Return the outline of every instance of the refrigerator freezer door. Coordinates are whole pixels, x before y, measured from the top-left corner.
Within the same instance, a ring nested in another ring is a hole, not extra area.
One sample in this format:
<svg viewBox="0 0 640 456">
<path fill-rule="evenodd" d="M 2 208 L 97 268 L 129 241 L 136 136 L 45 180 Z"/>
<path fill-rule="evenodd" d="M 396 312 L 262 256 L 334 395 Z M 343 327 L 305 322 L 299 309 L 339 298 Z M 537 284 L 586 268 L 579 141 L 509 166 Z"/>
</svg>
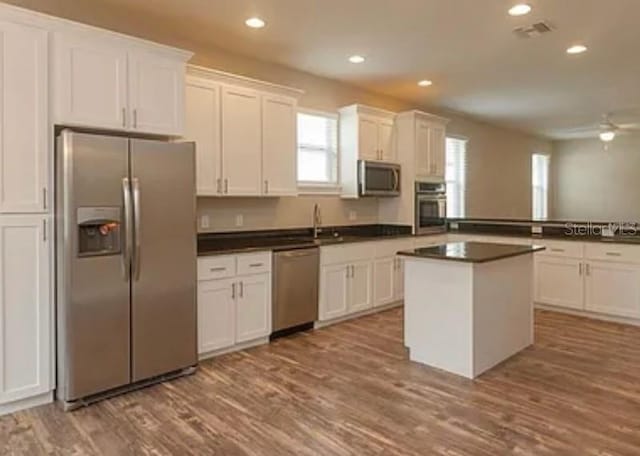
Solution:
<svg viewBox="0 0 640 456">
<path fill-rule="evenodd" d="M 128 175 L 128 139 L 77 133 L 65 130 L 58 138 L 57 151 L 57 203 L 58 319 L 58 394 L 61 399 L 70 401 L 130 383 L 130 289 L 123 256 L 126 250 L 125 237 L 119 234 L 130 228 L 125 225 L 123 181 Z"/>
<path fill-rule="evenodd" d="M 132 139 L 130 143 L 131 172 L 134 206 L 134 245 L 132 263 L 132 382 L 191 366 L 197 364 L 196 317 L 196 237 L 194 144 L 190 143 L 169 143 L 147 140 Z"/>
</svg>

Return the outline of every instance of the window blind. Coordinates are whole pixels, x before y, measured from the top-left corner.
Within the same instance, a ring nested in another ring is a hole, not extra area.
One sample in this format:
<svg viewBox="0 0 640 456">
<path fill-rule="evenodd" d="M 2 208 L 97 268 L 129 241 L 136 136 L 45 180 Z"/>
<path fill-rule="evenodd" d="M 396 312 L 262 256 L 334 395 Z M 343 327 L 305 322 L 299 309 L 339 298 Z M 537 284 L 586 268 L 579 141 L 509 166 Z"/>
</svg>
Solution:
<svg viewBox="0 0 640 456">
<path fill-rule="evenodd" d="M 322 184 L 337 185 L 338 173 L 337 119 L 335 115 L 307 112 L 298 112 L 297 119 L 298 151 L 297 161 L 298 165 L 298 183 L 303 184 Z"/>
<path fill-rule="evenodd" d="M 532 219 L 547 219 L 548 215 L 548 200 L 549 178 L 549 166 L 550 158 L 548 155 L 540 154 L 532 154 Z"/>
<path fill-rule="evenodd" d="M 466 155 L 467 139 L 452 137 L 447 137 L 445 158 L 446 162 L 445 171 L 445 176 L 447 196 L 447 217 L 452 218 L 459 218 L 465 216 L 465 202 L 466 178 L 467 168 Z"/>
</svg>

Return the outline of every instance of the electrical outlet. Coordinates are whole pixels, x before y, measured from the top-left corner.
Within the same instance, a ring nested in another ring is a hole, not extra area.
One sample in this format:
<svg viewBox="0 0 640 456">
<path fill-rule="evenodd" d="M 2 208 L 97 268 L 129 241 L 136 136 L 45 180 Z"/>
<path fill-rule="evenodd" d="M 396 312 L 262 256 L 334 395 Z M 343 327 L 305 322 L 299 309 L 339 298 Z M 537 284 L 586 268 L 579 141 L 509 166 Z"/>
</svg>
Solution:
<svg viewBox="0 0 640 456">
<path fill-rule="evenodd" d="M 237 214 L 235 218 L 235 226 L 238 227 L 242 227 L 244 224 L 244 219 L 242 214 Z"/>
<path fill-rule="evenodd" d="M 449 224 L 449 228 L 452 230 L 458 230 L 459 228 L 459 224 L 456 222 L 452 222 Z"/>
<path fill-rule="evenodd" d="M 352 221 L 356 221 L 357 219 L 357 212 L 355 210 L 351 210 L 350 212 L 349 210 L 349 220 Z"/>
<path fill-rule="evenodd" d="M 210 217 L 207 215 L 202 215 L 200 218 L 200 227 L 203 229 L 209 229 L 210 227 Z"/>
</svg>

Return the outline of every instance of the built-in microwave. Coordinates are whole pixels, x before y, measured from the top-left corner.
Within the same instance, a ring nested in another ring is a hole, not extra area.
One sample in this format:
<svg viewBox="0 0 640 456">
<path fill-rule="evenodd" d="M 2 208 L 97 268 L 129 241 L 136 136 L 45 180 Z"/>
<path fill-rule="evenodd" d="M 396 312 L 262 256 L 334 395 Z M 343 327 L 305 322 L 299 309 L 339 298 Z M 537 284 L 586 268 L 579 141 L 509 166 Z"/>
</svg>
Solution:
<svg viewBox="0 0 640 456">
<path fill-rule="evenodd" d="M 446 231 L 446 183 L 416 182 L 415 187 L 415 230 L 417 234 L 423 234 Z"/>
<path fill-rule="evenodd" d="M 400 165 L 396 164 L 379 162 L 374 161 L 360 160 L 358 163 L 358 191 L 360 196 L 394 197 L 400 195 Z"/>
</svg>

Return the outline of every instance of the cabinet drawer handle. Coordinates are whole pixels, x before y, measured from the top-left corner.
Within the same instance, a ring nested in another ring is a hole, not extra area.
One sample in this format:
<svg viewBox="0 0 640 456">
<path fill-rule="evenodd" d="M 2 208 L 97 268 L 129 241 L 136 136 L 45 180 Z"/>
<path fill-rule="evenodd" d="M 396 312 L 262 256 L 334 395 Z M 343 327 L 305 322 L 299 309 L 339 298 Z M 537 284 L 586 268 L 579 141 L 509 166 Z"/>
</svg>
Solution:
<svg viewBox="0 0 640 456">
<path fill-rule="evenodd" d="M 239 281 L 239 296 L 242 298 L 244 294 L 244 288 L 242 280 L 240 283 Z"/>
<path fill-rule="evenodd" d="M 226 271 L 227 268 L 225 267 L 216 267 L 214 268 L 210 268 L 210 272 L 219 272 Z"/>
<path fill-rule="evenodd" d="M 618 257 L 621 256 L 621 253 L 617 252 L 606 252 L 606 255 L 609 256 L 614 256 Z"/>
<path fill-rule="evenodd" d="M 253 268 L 254 267 L 260 267 L 264 266 L 264 263 L 253 263 L 249 265 L 249 266 Z"/>
<path fill-rule="evenodd" d="M 559 248 L 551 248 L 550 250 L 553 252 L 563 252 L 566 250 Z"/>
</svg>

